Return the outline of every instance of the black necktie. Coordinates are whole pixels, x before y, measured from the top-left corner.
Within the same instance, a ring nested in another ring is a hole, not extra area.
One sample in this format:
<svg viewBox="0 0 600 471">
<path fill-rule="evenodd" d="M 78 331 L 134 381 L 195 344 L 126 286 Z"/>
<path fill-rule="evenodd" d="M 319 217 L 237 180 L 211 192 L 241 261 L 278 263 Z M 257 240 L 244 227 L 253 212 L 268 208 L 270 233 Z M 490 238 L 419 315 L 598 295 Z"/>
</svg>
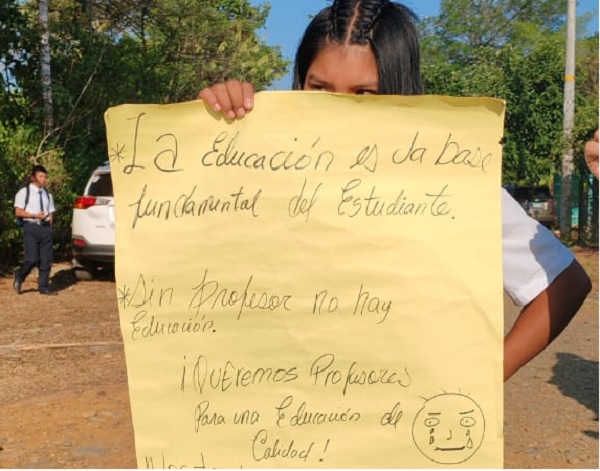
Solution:
<svg viewBox="0 0 600 471">
<path fill-rule="evenodd" d="M 42 190 L 39 191 L 39 195 L 40 211 L 43 212 L 44 212 L 43 200 L 42 195 Z"/>
</svg>

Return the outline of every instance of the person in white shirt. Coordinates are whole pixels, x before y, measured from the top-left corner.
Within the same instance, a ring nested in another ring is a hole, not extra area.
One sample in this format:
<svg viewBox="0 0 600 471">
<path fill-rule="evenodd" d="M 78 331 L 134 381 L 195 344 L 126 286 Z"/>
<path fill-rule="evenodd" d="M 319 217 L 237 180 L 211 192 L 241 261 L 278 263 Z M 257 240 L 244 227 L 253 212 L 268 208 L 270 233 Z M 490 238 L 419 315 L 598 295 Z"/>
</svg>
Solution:
<svg viewBox="0 0 600 471">
<path fill-rule="evenodd" d="M 45 188 L 48 178 L 48 173 L 42 165 L 35 165 L 31 172 L 31 182 L 28 186 L 23 188 L 16 194 L 14 203 L 15 215 L 23 222 L 24 254 L 24 262 L 20 269 L 15 272 L 13 286 L 16 292 L 20 294 L 22 290 L 22 284 L 33 268 L 37 266 L 39 271 L 38 282 L 39 293 L 46 295 L 52 294 L 50 287 L 50 274 L 53 258 L 53 232 L 52 225 L 55 209 L 52 197 Z"/>
<path fill-rule="evenodd" d="M 420 72 L 419 43 L 414 14 L 404 5 L 388 0 L 334 0 L 332 5 L 322 10 L 313 17 L 298 47 L 294 68 L 293 90 L 320 91 L 347 94 L 416 95 L 422 92 Z M 524 307 L 504 341 L 504 379 L 506 380 L 549 345 L 564 329 L 579 309 L 591 289 L 591 281 L 573 255 L 551 232 L 529 217 L 524 211 L 507 193 L 502 192 L 503 254 L 504 288 L 515 303 Z M 249 83 L 232 80 L 206 87 L 198 95 L 211 109 L 231 119 L 241 119 L 254 108 L 254 87 Z M 594 161 L 594 149 L 590 148 L 588 161 Z"/>
</svg>

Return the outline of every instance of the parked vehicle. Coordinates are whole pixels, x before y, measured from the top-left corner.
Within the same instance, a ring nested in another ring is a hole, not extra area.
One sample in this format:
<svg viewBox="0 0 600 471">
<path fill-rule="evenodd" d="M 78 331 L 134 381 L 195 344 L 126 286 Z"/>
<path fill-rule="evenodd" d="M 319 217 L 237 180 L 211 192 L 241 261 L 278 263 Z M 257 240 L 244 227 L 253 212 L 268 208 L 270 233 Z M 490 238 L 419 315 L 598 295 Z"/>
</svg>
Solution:
<svg viewBox="0 0 600 471">
<path fill-rule="evenodd" d="M 557 221 L 557 208 L 556 202 L 547 186 L 523 186 L 514 188 L 513 196 L 521 205 L 531 217 L 537 220 L 541 223 L 549 227 L 555 226 Z"/>
<path fill-rule="evenodd" d="M 97 276 L 100 270 L 114 270 L 115 250 L 115 222 L 113 189 L 109 163 L 107 162 L 93 171 L 82 195 L 75 199 L 72 222 L 72 248 L 74 257 L 73 264 L 76 277 L 81 280 L 89 280 Z"/>
</svg>

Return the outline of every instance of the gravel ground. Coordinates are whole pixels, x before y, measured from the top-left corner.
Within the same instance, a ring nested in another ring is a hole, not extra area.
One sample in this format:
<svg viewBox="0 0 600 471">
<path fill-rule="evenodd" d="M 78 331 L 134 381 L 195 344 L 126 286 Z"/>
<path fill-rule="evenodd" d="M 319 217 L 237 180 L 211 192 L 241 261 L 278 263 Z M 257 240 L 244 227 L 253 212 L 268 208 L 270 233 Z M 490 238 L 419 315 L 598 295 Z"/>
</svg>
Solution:
<svg viewBox="0 0 600 471">
<path fill-rule="evenodd" d="M 12 278 L 0 278 L 0 432 L 0 468 L 125 468 L 136 467 L 123 346 L 120 335 L 114 281 L 109 278 L 77 284 L 68 265 L 56 265 L 53 270 L 53 285 L 59 292 L 57 297 L 41 297 L 35 290 L 35 279 L 31 276 L 24 285 L 25 293 L 18 297 L 12 290 Z M 594 289 L 576 318 L 559 339 L 506 384 L 505 405 L 505 464 L 507 468 L 598 468 L 598 252 L 579 251 L 577 256 L 593 279 Z M 513 323 L 518 311 L 507 302 L 506 325 Z"/>
</svg>

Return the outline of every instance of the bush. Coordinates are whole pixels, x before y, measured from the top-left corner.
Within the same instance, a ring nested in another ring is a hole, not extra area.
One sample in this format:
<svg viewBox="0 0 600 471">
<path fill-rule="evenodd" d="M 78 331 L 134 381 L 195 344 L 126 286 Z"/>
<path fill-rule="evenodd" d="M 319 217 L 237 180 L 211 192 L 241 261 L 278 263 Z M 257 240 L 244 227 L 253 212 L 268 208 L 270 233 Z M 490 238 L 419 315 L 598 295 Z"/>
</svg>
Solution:
<svg viewBox="0 0 600 471">
<path fill-rule="evenodd" d="M 55 252 L 59 255 L 68 253 L 70 238 L 71 204 L 74 196 L 71 185 L 72 178 L 67 172 L 63 163 L 63 153 L 61 149 L 52 149 L 39 154 L 41 136 L 38 130 L 24 126 L 17 126 L 13 128 L 0 127 L 0 199 L 1 203 L 0 208 L 0 268 L 9 269 L 15 266 L 20 260 L 23 248 L 21 230 L 17 225 L 14 213 L 14 198 L 18 190 L 29 183 L 29 175 L 32 165 L 39 164 L 45 166 L 49 173 L 49 179 L 48 190 L 53 196 L 56 209 L 55 220 Z"/>
</svg>

